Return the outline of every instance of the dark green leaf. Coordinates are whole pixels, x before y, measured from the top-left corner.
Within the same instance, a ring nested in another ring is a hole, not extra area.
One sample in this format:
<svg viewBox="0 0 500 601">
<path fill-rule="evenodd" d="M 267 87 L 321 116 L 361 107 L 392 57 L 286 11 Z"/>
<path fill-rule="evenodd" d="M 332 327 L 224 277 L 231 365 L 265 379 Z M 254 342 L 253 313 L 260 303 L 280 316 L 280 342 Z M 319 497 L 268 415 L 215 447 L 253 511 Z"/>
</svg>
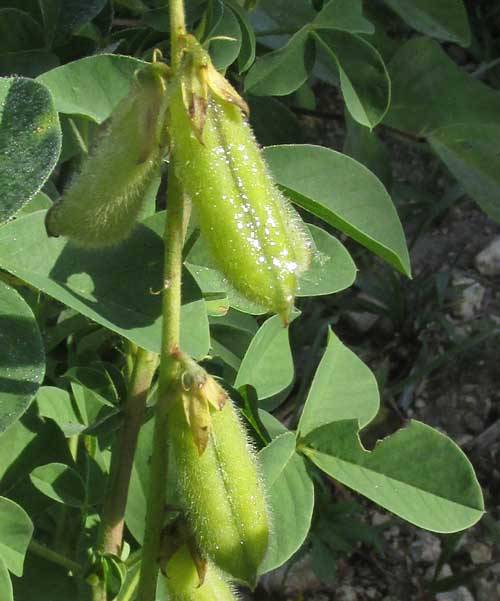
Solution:
<svg viewBox="0 0 500 601">
<path fill-rule="evenodd" d="M 372 34 L 375 30 L 371 22 L 364 18 L 362 0 L 329 0 L 324 6 L 312 23 L 313 27 L 320 29 L 336 29 L 354 33 Z"/>
<path fill-rule="evenodd" d="M 398 216 L 390 198 L 381 182 L 365 167 L 345 155 L 323 147 L 310 145 L 285 145 L 271 147 L 264 150 L 265 157 L 278 184 L 284 187 L 286 192 L 292 200 L 330 224 L 344 232 L 383 258 L 403 273 L 410 275 L 410 263 L 403 230 Z"/>
<path fill-rule="evenodd" d="M 71 461 L 67 441 L 53 423 L 48 421 L 45 423 L 34 416 L 31 410 L 0 436 L 0 495 L 12 494 L 13 489 L 23 485 L 31 471 L 40 464 L 56 461 L 62 461 L 67 462 Z M 29 495 L 33 496 L 33 490 L 30 485 Z"/>
<path fill-rule="evenodd" d="M 28 201 L 37 193 L 48 178 L 57 162 L 61 146 L 61 136 L 58 118 L 51 96 L 44 86 L 31 79 L 17 78 L 0 78 L 0 185 L 2 192 L 0 207 L 0 222 L 9 219 Z"/>
<path fill-rule="evenodd" d="M 304 407 L 298 428 L 301 436 L 305 436 L 320 426 L 332 422 L 346 420 L 357 419 L 361 428 L 367 425 L 377 413 L 379 406 L 379 394 L 376 380 L 370 369 L 329 330 L 327 346 L 316 372 Z"/>
<path fill-rule="evenodd" d="M 257 326 L 253 317 L 245 313 L 241 313 L 231 308 L 227 315 L 211 319 L 210 329 L 211 333 L 211 355 L 215 357 L 220 357 L 236 374 L 239 368 L 244 355 L 254 335 L 257 330 Z M 248 318 L 253 322 L 254 328 L 248 329 L 246 323 L 241 323 L 244 318 Z M 234 319 L 235 314 L 238 319 Z"/>
<path fill-rule="evenodd" d="M 303 28 L 293 35 L 285 46 L 258 58 L 245 79 L 245 90 L 254 95 L 288 95 L 300 87 L 308 77 L 314 61 L 314 46 L 309 37 L 309 28 Z"/>
<path fill-rule="evenodd" d="M 30 473 L 30 477 L 32 484 L 43 494 L 57 502 L 66 505 L 74 507 L 80 507 L 84 505 L 86 496 L 84 483 L 79 474 L 72 468 L 64 464 L 58 463 L 52 463 L 38 467 Z"/>
<path fill-rule="evenodd" d="M 496 123 L 459 123 L 441 128 L 434 131 L 427 137 L 431 146 L 468 193 L 492 219 L 500 223 L 500 120 Z"/>
<path fill-rule="evenodd" d="M 311 552 L 312 565 L 314 572 L 321 581 L 327 584 L 332 584 L 336 581 L 337 575 L 337 569 L 335 556 L 330 549 L 331 548 L 320 540 L 313 540 Z"/>
<path fill-rule="evenodd" d="M 445 41 L 455 42 L 466 47 L 470 45 L 471 35 L 466 8 L 462 0 L 384 0 L 386 4 L 402 17 L 409 25 L 418 31 Z"/>
<path fill-rule="evenodd" d="M 42 50 L 28 50 L 28 51 L 9 53 L 0 55 L 0 76 L 8 76 L 15 75 L 34 78 L 44 72 L 59 66 L 59 59 L 55 54 Z"/>
<path fill-rule="evenodd" d="M 43 17 L 47 42 L 49 45 L 58 44 L 64 41 L 65 37 L 74 32 L 98 15 L 104 7 L 107 0 L 39 0 L 41 10 Z"/>
<path fill-rule="evenodd" d="M 317 13 L 313 8 L 311 2 L 303 0 L 259 0 L 258 5 L 258 9 L 252 16 L 252 21 L 256 26 L 256 31 L 263 29 L 298 29 L 313 20 Z"/>
<path fill-rule="evenodd" d="M 419 135 L 427 135 L 439 128 L 460 123 L 500 123 L 500 95 L 483 83 L 475 79 L 459 68 L 448 56 L 436 42 L 427 38 L 415 38 L 404 44 L 391 61 L 388 66 L 392 84 L 392 103 L 384 122 L 393 127 Z"/>
<path fill-rule="evenodd" d="M 448 533 L 466 529 L 478 521 L 484 513 L 482 493 L 470 462 L 458 446 L 446 436 L 421 422 L 411 421 L 409 425 L 376 444 L 374 451 L 368 452 L 360 444 L 357 420 L 330 423 L 313 431 L 303 440 L 305 454 L 316 465 L 332 477 L 415 525 L 436 532 Z"/>
<path fill-rule="evenodd" d="M 391 85 L 386 66 L 379 52 L 370 44 L 360 36 L 341 31 L 321 31 L 314 34 L 319 46 L 322 50 L 330 66 L 334 68 L 338 75 L 342 92 L 347 108 L 354 119 L 363 125 L 371 129 L 382 121 L 390 105 Z"/>
<path fill-rule="evenodd" d="M 352 158 L 366 166 L 370 171 L 376 175 L 385 186 L 387 190 L 391 190 L 392 184 L 392 167 L 390 154 L 375 132 L 359 124 L 346 112 L 346 122 L 347 134 L 344 140 L 343 152 Z"/>
<path fill-rule="evenodd" d="M 44 212 L 40 211 L 11 222 L 0 229 L 0 266 L 84 315 L 146 349 L 159 352 L 161 339 L 161 297 L 158 293 L 162 288 L 163 244 L 161 236 L 165 214 L 160 212 L 137 226 L 130 238 L 118 247 L 97 252 L 83 250 L 62 239 L 48 239 L 44 225 Z M 209 346 L 208 319 L 200 291 L 191 277 L 187 275 L 184 279 L 181 338 L 181 345 L 184 351 L 195 357 L 206 356 Z"/>
<path fill-rule="evenodd" d="M 267 97 L 250 96 L 248 99 L 250 110 L 250 122 L 255 135 L 260 145 L 267 146 L 276 144 L 299 143 L 303 141 L 303 136 L 299 120 L 291 110 L 284 104 L 275 98 Z"/>
<path fill-rule="evenodd" d="M 85 367 L 71 368 L 65 375 L 71 382 L 71 387 L 72 391 L 78 411 L 80 421 L 88 427 L 90 433 L 111 417 L 115 415 L 118 410 L 116 406 L 107 399 L 112 398 L 116 401 L 114 386 L 109 376 L 96 369 Z"/>
<path fill-rule="evenodd" d="M 23 567 L 26 551 L 33 532 L 33 525 L 27 513 L 16 503 L 4 497 L 0 497 L 0 557 L 9 571 L 19 577 L 23 575 Z"/>
<path fill-rule="evenodd" d="M 26 558 L 24 575 L 22 579 L 15 579 L 14 586 L 15 601 L 34 601 L 34 585 L 36 582 L 36 601 L 67 601 L 72 599 L 80 601 L 88 601 L 88 598 L 83 597 L 79 597 L 77 592 L 78 582 L 66 569 L 60 567 L 53 563 L 29 553 Z"/>
<path fill-rule="evenodd" d="M 38 23 L 28 14 L 20 10 L 7 8 L 5 9 L 0 9 L 0 54 L 11 53 L 41 48 L 44 44 L 43 31 Z"/>
<path fill-rule="evenodd" d="M 0 281 L 0 423 L 0 434 L 17 421 L 29 406 L 43 380 L 45 369 L 45 357 L 42 339 L 34 316 L 30 308 L 21 296 L 12 288 Z"/>
</svg>

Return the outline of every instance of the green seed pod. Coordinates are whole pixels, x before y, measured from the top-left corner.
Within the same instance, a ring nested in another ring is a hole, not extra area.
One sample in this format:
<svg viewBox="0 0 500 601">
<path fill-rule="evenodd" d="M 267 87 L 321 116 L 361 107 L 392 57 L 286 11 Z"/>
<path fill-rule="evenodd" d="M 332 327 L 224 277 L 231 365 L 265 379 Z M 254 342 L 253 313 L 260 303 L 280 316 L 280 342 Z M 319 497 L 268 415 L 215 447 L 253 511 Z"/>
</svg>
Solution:
<svg viewBox="0 0 500 601">
<path fill-rule="evenodd" d="M 190 38 L 179 77 L 173 85 L 169 104 L 171 141 L 179 178 L 196 211 L 200 228 L 218 266 L 235 288 L 248 298 L 264 307 L 281 315 L 286 323 L 294 299 L 298 278 L 309 266 L 311 255 L 311 242 L 299 216 L 274 183 L 250 128 L 241 111 L 245 104 L 225 79 L 216 72 L 205 53 Z"/>
<path fill-rule="evenodd" d="M 231 587 L 213 564 L 208 566 L 203 583 L 200 584 L 199 575 L 187 545 L 183 545 L 170 559 L 167 563 L 163 583 L 167 591 L 167 597 L 169 601 L 236 601 L 236 597 L 233 592 Z"/>
<path fill-rule="evenodd" d="M 262 484 L 253 450 L 231 400 L 227 399 L 220 411 L 212 408 L 207 443 L 201 455 L 195 432 L 188 423 L 186 416 L 186 390 L 183 391 L 184 403 L 181 399 L 172 407 L 169 419 L 169 437 L 172 459 L 175 463 L 180 497 L 200 549 L 220 568 L 238 580 L 253 586 L 256 582 L 257 570 L 267 551 L 269 534 L 267 508 Z"/>
<path fill-rule="evenodd" d="M 80 171 L 69 184 L 62 197 L 47 213 L 46 222 L 47 233 L 51 236 L 67 236 L 79 245 L 87 247 L 102 247 L 117 244 L 128 236 L 139 214 L 147 187 L 157 173 L 166 148 L 166 137 L 164 123 L 166 98 L 165 87 L 166 65 L 154 63 L 137 72 L 132 90 L 126 98 L 122 100 L 113 112 L 107 130 L 98 141 L 95 148 L 84 161 Z"/>
</svg>

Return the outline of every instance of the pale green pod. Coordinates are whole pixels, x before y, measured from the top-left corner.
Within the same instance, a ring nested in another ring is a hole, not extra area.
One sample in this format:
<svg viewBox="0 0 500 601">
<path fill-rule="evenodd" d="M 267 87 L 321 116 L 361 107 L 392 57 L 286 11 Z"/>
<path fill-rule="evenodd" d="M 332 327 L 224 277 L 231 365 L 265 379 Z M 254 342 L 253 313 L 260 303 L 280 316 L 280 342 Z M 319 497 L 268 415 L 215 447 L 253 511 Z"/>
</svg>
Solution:
<svg viewBox="0 0 500 601">
<path fill-rule="evenodd" d="M 179 177 L 195 208 L 200 228 L 218 266 L 233 286 L 246 297 L 271 311 L 278 313 L 286 321 L 293 304 L 299 277 L 309 267 L 311 256 L 311 240 L 298 214 L 274 183 L 250 128 L 239 107 L 222 99 L 209 90 L 207 101 L 207 111 L 201 138 L 193 129 L 178 85 L 169 106 L 171 142 Z"/>
<path fill-rule="evenodd" d="M 221 410 L 212 412 L 209 441 L 201 457 L 187 422 L 182 404 L 178 403 L 172 409 L 169 424 L 169 436 L 172 458 L 175 463 L 180 497 L 200 549 L 220 568 L 234 578 L 251 586 L 255 585 L 258 567 L 264 558 L 268 546 L 269 532 L 267 508 L 262 481 L 258 471 L 255 455 L 232 402 L 228 400 Z"/>
<path fill-rule="evenodd" d="M 172 601 L 236 601 L 236 597 L 231 587 L 217 568 L 209 563 L 204 581 L 200 586 L 198 574 L 187 545 L 183 545 L 170 559 L 167 564 L 163 583 L 167 592 L 167 600 Z"/>
<path fill-rule="evenodd" d="M 69 184 L 62 197 L 47 213 L 46 226 L 48 234 L 52 236 L 66 236 L 79 245 L 87 247 L 102 247 L 117 244 L 129 235 L 139 214 L 148 185 L 159 172 L 160 163 L 166 149 L 166 136 L 164 124 L 166 96 L 164 75 L 160 64 L 152 64 L 137 72 L 135 82 L 129 95 L 121 101 L 112 114 L 108 128 L 98 141 L 95 148 L 83 162 L 82 167 Z"/>
</svg>

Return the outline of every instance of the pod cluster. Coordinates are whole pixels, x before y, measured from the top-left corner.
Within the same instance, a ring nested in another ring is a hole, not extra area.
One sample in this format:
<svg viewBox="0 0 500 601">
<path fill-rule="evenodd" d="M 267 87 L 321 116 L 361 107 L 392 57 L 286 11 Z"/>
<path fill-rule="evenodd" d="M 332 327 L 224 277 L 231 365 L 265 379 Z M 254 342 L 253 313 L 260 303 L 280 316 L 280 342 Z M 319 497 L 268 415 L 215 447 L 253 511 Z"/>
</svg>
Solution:
<svg viewBox="0 0 500 601">
<path fill-rule="evenodd" d="M 137 72 L 132 92 L 114 110 L 107 128 L 57 203 L 47 213 L 46 226 L 49 236 L 66 236 L 78 244 L 89 248 L 116 244 L 128 236 L 139 214 L 146 191 L 168 151 L 184 194 L 192 201 L 202 233 L 218 267 L 233 287 L 251 300 L 288 321 L 300 277 L 310 264 L 313 244 L 302 221 L 272 179 L 246 118 L 247 105 L 222 75 L 215 70 L 207 54 L 192 36 L 184 35 L 181 64 L 173 78 L 167 66 L 154 63 Z M 268 550 L 269 518 L 265 492 L 254 451 L 232 401 L 216 381 L 191 359 L 179 351 L 175 359 L 179 362 L 178 400 L 171 405 L 167 433 L 172 464 L 176 472 L 182 512 L 188 522 L 189 535 L 176 537 L 161 565 L 165 576 L 163 583 L 171 601 L 230 601 L 235 599 L 229 580 L 255 585 L 259 566 Z"/>
</svg>

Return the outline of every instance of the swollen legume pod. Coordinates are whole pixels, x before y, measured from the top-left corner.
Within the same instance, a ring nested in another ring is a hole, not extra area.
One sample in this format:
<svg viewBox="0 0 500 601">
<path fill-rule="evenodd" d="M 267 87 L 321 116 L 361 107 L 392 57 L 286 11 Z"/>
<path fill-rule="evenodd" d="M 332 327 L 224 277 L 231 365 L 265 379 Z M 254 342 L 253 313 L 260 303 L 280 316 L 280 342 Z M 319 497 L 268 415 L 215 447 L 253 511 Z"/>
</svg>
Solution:
<svg viewBox="0 0 500 601">
<path fill-rule="evenodd" d="M 179 77 L 172 84 L 169 106 L 171 143 L 178 175 L 196 211 L 200 228 L 218 266 L 233 286 L 245 296 L 269 310 L 279 313 L 286 322 L 293 303 L 299 277 L 309 266 L 311 254 L 311 242 L 299 216 L 274 183 L 251 130 L 241 110 L 244 103 L 227 81 L 215 71 L 206 53 L 189 38 Z"/>
<path fill-rule="evenodd" d="M 66 236 L 83 247 L 102 247 L 117 244 L 129 235 L 140 211 L 148 185 L 159 172 L 160 163 L 166 149 L 165 114 L 165 65 L 154 63 L 136 73 L 133 88 L 127 97 L 121 101 L 112 114 L 107 130 L 98 141 L 95 148 L 84 161 L 80 171 L 69 184 L 62 197 L 47 213 L 46 226 L 48 234 L 52 236 Z"/>
<path fill-rule="evenodd" d="M 200 549 L 219 567 L 236 579 L 253 586 L 256 580 L 257 570 L 267 551 L 269 534 L 267 508 L 262 484 L 253 450 L 231 400 L 227 401 L 221 410 L 212 410 L 207 444 L 201 455 L 192 430 L 187 421 L 184 404 L 179 400 L 171 409 L 169 420 L 169 438 L 172 458 L 177 474 L 179 495 Z"/>
</svg>

